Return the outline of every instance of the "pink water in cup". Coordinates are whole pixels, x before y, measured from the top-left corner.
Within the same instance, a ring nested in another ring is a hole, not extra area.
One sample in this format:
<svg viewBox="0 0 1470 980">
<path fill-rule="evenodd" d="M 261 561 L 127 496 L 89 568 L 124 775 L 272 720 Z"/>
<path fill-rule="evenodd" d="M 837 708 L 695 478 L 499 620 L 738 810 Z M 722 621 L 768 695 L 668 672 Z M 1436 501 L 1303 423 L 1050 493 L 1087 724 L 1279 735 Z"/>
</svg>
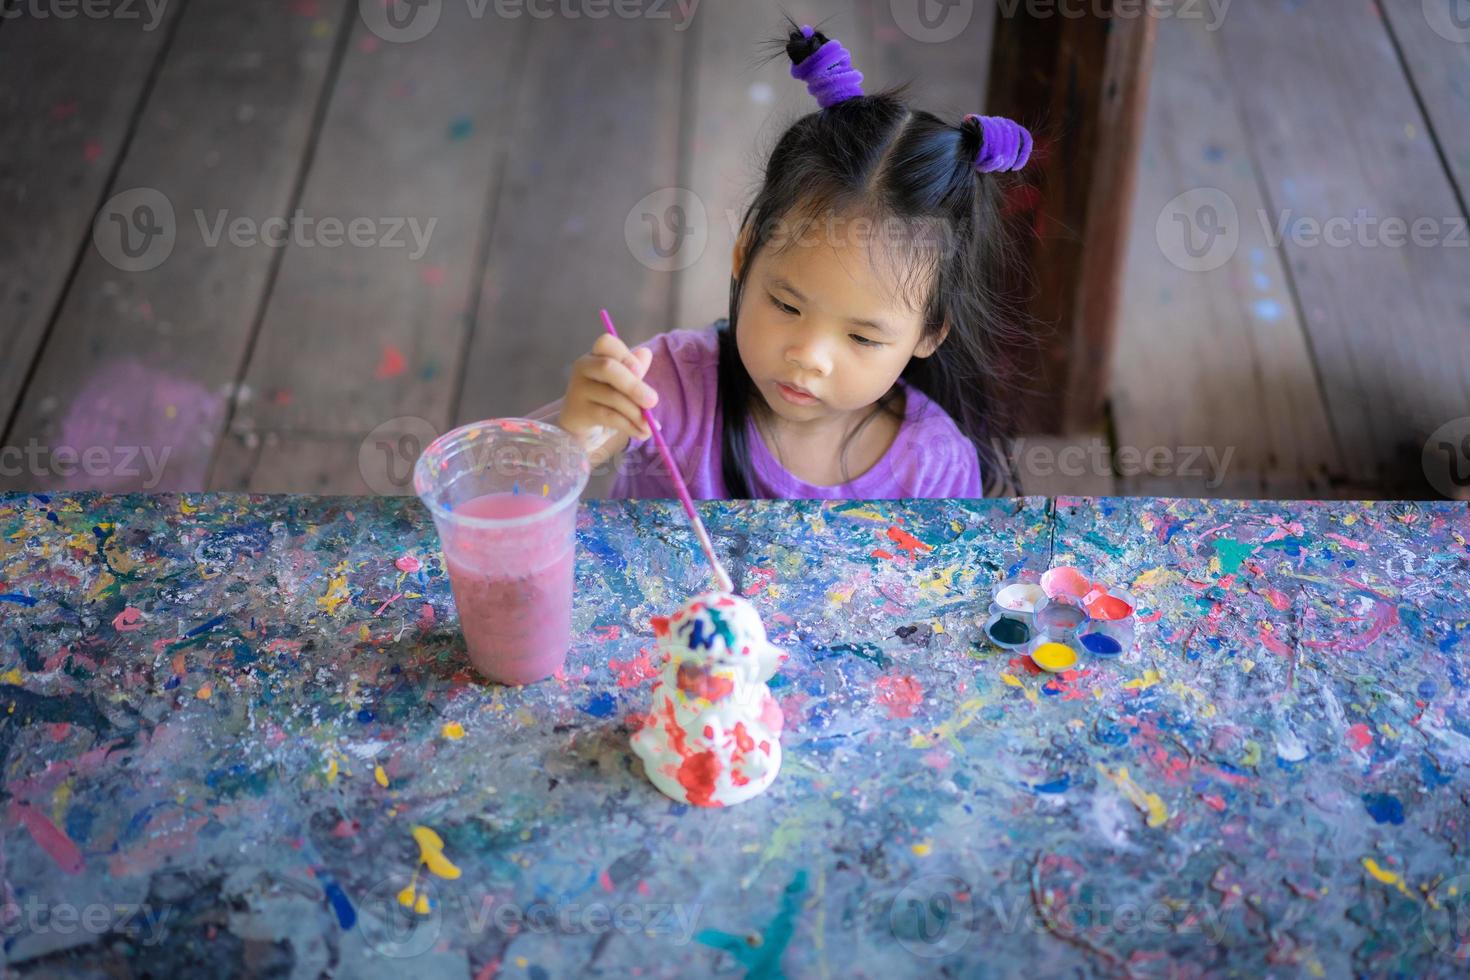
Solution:
<svg viewBox="0 0 1470 980">
<path fill-rule="evenodd" d="M 415 490 L 435 520 L 471 662 L 487 678 L 505 684 L 528 684 L 550 676 L 562 667 L 570 644 L 577 503 L 590 475 L 586 454 L 571 436 L 553 425 L 524 419 L 498 419 L 467 425 L 438 437 L 415 463 Z"/>
</svg>

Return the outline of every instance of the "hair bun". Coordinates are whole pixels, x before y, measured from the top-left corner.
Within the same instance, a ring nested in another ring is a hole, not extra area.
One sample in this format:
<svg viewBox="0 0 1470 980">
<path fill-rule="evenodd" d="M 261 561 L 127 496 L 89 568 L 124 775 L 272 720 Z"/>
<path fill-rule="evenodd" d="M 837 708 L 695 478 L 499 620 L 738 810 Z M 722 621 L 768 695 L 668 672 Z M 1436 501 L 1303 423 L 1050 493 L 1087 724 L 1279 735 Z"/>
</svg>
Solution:
<svg viewBox="0 0 1470 980">
<path fill-rule="evenodd" d="M 840 42 L 828 38 L 809 25 L 805 25 L 790 34 L 786 47 L 787 52 L 793 63 L 791 73 L 793 77 L 806 83 L 809 92 L 824 109 L 849 99 L 862 96 L 862 74 L 853 67 L 850 55 Z"/>
<path fill-rule="evenodd" d="M 964 124 L 973 126 L 979 138 L 979 148 L 973 164 L 977 172 L 984 173 L 1021 170 L 1029 160 L 1033 147 L 1033 138 L 1027 129 L 1009 118 L 970 114 L 965 117 Z"/>
</svg>

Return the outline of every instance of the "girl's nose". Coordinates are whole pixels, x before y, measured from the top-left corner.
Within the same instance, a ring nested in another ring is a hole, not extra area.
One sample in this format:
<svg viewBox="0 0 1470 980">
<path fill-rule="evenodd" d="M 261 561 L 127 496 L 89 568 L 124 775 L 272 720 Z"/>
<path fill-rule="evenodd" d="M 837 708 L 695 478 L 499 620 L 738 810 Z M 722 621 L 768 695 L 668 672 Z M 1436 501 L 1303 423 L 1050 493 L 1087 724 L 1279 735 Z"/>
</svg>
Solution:
<svg viewBox="0 0 1470 980">
<path fill-rule="evenodd" d="M 831 368 L 831 360 L 824 344 L 816 338 L 808 338 L 799 343 L 790 345 L 784 355 L 787 361 L 805 373 L 821 376 L 829 375 Z"/>
</svg>

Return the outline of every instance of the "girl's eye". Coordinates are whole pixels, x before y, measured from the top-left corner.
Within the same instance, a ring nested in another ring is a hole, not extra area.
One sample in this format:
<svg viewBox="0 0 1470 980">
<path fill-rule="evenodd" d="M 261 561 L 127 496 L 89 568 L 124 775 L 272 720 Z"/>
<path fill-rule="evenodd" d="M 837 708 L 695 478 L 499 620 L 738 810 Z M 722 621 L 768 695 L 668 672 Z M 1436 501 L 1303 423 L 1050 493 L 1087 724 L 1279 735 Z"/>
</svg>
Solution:
<svg viewBox="0 0 1470 980">
<path fill-rule="evenodd" d="M 869 348 L 878 348 L 884 346 L 883 344 L 862 336 L 854 334 L 850 336 L 859 346 Z"/>
<path fill-rule="evenodd" d="M 771 303 L 780 311 L 788 315 L 799 315 L 799 310 L 784 303 L 778 299 L 774 295 L 770 295 Z"/>
</svg>

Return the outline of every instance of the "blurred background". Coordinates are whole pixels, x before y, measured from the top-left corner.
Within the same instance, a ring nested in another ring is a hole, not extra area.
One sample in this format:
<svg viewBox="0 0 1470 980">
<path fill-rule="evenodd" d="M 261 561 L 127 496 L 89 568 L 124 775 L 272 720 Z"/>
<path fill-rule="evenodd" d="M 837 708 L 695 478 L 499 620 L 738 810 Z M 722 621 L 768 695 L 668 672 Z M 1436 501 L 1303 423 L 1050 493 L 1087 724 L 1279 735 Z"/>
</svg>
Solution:
<svg viewBox="0 0 1470 980">
<path fill-rule="evenodd" d="M 1036 234 L 1072 245 L 1110 274 L 1111 313 L 1083 314 L 1061 334 L 1062 388 L 1096 390 L 1098 405 L 1038 424 L 1008 448 L 1024 492 L 1266 497 L 1465 497 L 1470 486 L 1470 0 L 789 0 L 4 0 L 0 22 L 0 489 L 221 490 L 322 493 L 407 493 L 410 464 L 431 437 L 463 421 L 529 413 L 562 395 L 569 366 L 598 336 L 597 308 L 607 306 L 630 341 L 724 316 L 734 232 L 776 136 L 812 103 L 783 58 L 762 64 L 786 14 L 845 42 L 871 90 L 913 80 L 916 103 L 950 119 L 985 110 L 994 61 L 1057 111 L 1033 124 L 1053 187 L 1032 201 Z M 1063 35 L 1083 19 L 1151 21 L 1126 78 L 1141 86 L 1127 171 L 1068 173 L 1067 132 L 1081 125 L 1077 76 L 1028 69 L 1016 36 Z M 1117 211 L 1111 245 L 1051 212 L 1062 184 L 1083 186 L 1091 207 Z"/>
</svg>

